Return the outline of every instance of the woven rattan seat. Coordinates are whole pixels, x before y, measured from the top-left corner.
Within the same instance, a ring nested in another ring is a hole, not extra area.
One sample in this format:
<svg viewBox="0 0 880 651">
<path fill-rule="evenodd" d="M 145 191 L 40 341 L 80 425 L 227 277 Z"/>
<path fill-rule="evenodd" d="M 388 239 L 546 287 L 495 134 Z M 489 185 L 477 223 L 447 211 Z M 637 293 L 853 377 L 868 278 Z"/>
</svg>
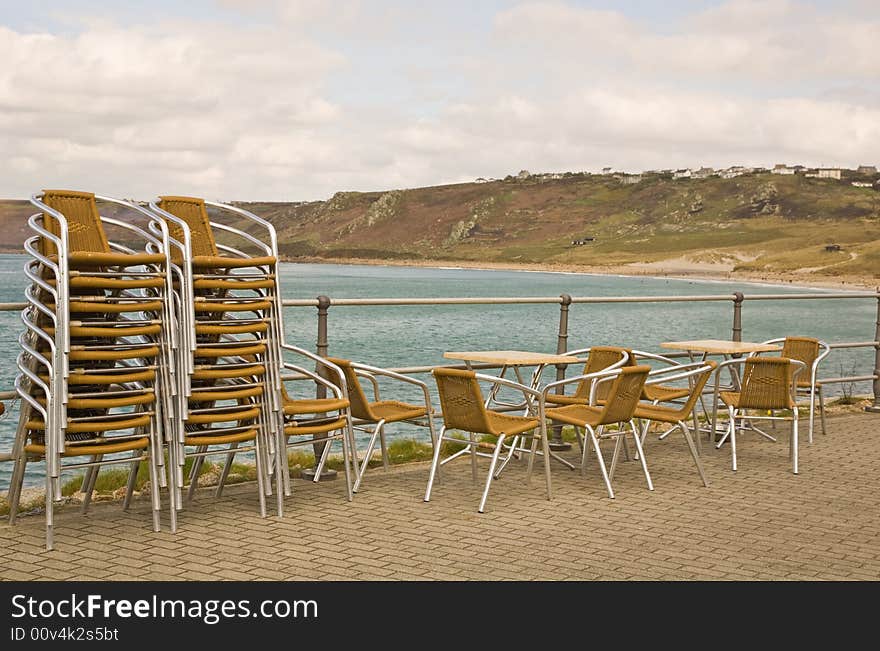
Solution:
<svg viewBox="0 0 880 651">
<path fill-rule="evenodd" d="M 257 397 L 263 395 L 263 386 L 250 386 L 243 388 L 236 385 L 232 385 L 221 389 L 204 390 L 194 389 L 189 397 L 190 402 L 194 403 L 205 402 L 212 402 L 230 400 L 238 400 L 248 398 Z"/>
<path fill-rule="evenodd" d="M 587 361 L 582 371 L 582 375 L 589 375 L 608 368 L 624 359 L 628 359 L 629 353 L 628 349 L 611 346 L 595 346 L 590 348 Z M 563 394 L 547 394 L 546 401 L 550 404 L 568 405 L 573 404 L 585 404 L 589 402 L 592 381 L 588 379 L 578 383 L 573 395 L 567 396 Z M 600 385 L 600 390 L 596 398 L 600 400 L 604 399 L 608 384 Z"/>
<path fill-rule="evenodd" d="M 209 289 L 241 290 L 250 289 L 267 289 L 275 287 L 275 280 L 271 278 L 266 280 L 258 279 L 231 279 L 235 277 L 230 277 L 225 279 L 203 278 L 198 278 L 194 280 L 193 285 L 194 289 L 200 290 Z"/>
<path fill-rule="evenodd" d="M 156 357 L 160 352 L 158 346 L 147 346 L 136 348 L 123 348 L 116 350 L 106 350 L 72 349 L 70 355 L 71 361 L 89 361 L 112 360 L 120 360 L 150 358 Z"/>
<path fill-rule="evenodd" d="M 219 433 L 222 430 L 208 430 L 204 433 L 188 433 L 184 438 L 185 445 L 198 446 L 224 445 L 254 440 L 257 436 L 258 432 L 256 428 L 249 428 L 243 431 L 225 434 Z"/>
<path fill-rule="evenodd" d="M 69 442 L 65 447 L 62 457 L 105 455 L 138 450 L 146 450 L 149 446 L 149 439 L 145 437 L 117 441 L 109 439 L 101 443 L 83 443 Z M 45 455 L 46 446 L 38 443 L 30 443 L 24 447 L 27 454 L 41 456 Z"/>
<path fill-rule="evenodd" d="M 192 264 L 194 268 L 207 269 L 223 269 L 244 268 L 273 265 L 277 263 L 277 259 L 273 256 L 269 256 L 245 258 L 235 258 L 224 256 L 194 256 L 192 260 Z"/>
<path fill-rule="evenodd" d="M 166 259 L 164 254 L 149 254 L 145 253 L 135 254 L 108 252 L 78 251 L 72 251 L 67 258 L 72 268 L 119 267 L 128 267 L 154 265 L 164 263 Z"/>
<path fill-rule="evenodd" d="M 585 423 L 595 427 L 599 426 L 603 411 L 603 406 L 596 406 L 576 404 L 572 404 L 561 407 L 548 409 L 546 415 L 554 420 L 569 424 L 581 426 Z"/>
<path fill-rule="evenodd" d="M 194 304 L 194 311 L 197 313 L 216 312 L 259 311 L 271 308 L 271 302 L 267 300 L 263 301 L 252 300 L 242 301 L 228 301 L 218 302 L 196 301 Z"/>
<path fill-rule="evenodd" d="M 268 329 L 268 324 L 263 322 L 256 323 L 248 323 L 240 325 L 227 324 L 213 325 L 205 325 L 195 324 L 195 331 L 197 335 L 212 335 L 235 334 L 248 334 L 265 333 Z"/>
<path fill-rule="evenodd" d="M 227 379 L 256 376 L 260 376 L 266 373 L 266 368 L 262 365 L 251 365 L 243 367 L 229 369 L 214 367 L 207 369 L 198 369 L 192 373 L 193 380 L 202 380 Z"/>
<path fill-rule="evenodd" d="M 259 407 L 255 406 L 240 409 L 225 411 L 217 411 L 205 413 L 191 413 L 186 421 L 190 424 L 204 424 L 235 421 L 240 421 L 256 419 L 260 412 Z"/>
<path fill-rule="evenodd" d="M 238 346 L 234 345 L 228 345 L 212 347 L 203 346 L 197 347 L 194 353 L 194 358 L 227 357 L 236 357 L 262 354 L 266 352 L 266 345 L 261 342 L 256 344 L 247 344 Z"/>
<path fill-rule="evenodd" d="M 68 421 L 66 431 L 70 433 L 115 431 L 120 430 L 148 426 L 150 422 L 150 416 L 146 414 L 125 418 L 76 422 Z M 35 419 L 26 422 L 26 427 L 31 430 L 41 430 L 45 429 L 45 422 Z"/>
<path fill-rule="evenodd" d="M 285 415 L 290 415 L 321 414 L 339 410 L 349 407 L 349 401 L 345 399 L 327 398 L 305 399 L 291 399 L 285 395 L 283 403 L 283 411 Z"/>
<path fill-rule="evenodd" d="M 344 416 L 331 419 L 311 421 L 286 421 L 284 428 L 285 435 L 290 436 L 298 436 L 322 434 L 344 429 L 347 425 L 347 420 Z"/>
</svg>

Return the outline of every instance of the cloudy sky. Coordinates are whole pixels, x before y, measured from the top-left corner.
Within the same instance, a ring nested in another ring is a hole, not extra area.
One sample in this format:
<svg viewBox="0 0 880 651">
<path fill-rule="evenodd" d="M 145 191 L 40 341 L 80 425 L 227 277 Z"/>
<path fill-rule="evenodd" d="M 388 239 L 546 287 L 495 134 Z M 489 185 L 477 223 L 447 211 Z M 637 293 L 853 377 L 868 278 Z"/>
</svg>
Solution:
<svg viewBox="0 0 880 651">
<path fill-rule="evenodd" d="M 330 197 L 335 191 L 401 188 L 503 176 L 524 169 L 536 171 L 597 170 L 605 166 L 628 170 L 708 165 L 791 163 L 852 166 L 880 161 L 880 11 L 876 0 L 827 1 L 811 0 L 602 0 L 409 2 L 402 0 L 151 0 L 120 2 L 89 0 L 0 0 L 0 197 L 24 197 L 43 187 L 63 187 L 141 198 L 167 193 L 230 199 L 309 200 Z"/>
</svg>

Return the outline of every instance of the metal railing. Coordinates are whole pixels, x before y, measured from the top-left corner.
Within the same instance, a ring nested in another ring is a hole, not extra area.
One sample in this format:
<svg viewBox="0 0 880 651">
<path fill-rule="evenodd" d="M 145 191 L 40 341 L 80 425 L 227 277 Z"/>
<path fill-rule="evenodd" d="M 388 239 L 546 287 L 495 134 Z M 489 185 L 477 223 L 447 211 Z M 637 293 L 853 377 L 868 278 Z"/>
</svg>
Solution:
<svg viewBox="0 0 880 651">
<path fill-rule="evenodd" d="M 745 294 L 740 291 L 724 294 L 676 296 L 622 296 L 578 297 L 562 294 L 557 297 L 512 297 L 362 298 L 333 298 L 323 295 L 313 299 L 286 299 L 281 302 L 286 307 L 317 307 L 317 332 L 316 353 L 326 355 L 329 348 L 329 308 L 333 306 L 404 306 L 556 304 L 560 306 L 557 339 L 557 354 L 563 354 L 567 351 L 569 308 L 573 304 L 708 302 L 732 302 L 731 340 L 742 341 L 742 306 L 747 301 L 832 300 L 872 299 L 877 300 L 877 313 L 873 339 L 853 342 L 828 342 L 831 349 L 856 348 L 875 348 L 874 367 L 872 374 L 821 378 L 824 384 L 872 381 L 872 404 L 866 409 L 880 412 L 880 290 L 860 292 L 827 292 L 776 294 Z M 408 374 L 428 373 L 437 366 L 411 366 L 392 368 L 396 372 Z M 564 376 L 564 365 L 557 365 L 557 380 Z M 688 353 L 668 353 L 669 357 L 683 356 Z M 478 368 L 494 368 L 486 363 Z M 447 365 L 454 368 L 462 365 Z"/>
<path fill-rule="evenodd" d="M 752 294 L 747 296 L 741 292 L 707 295 L 673 296 L 624 296 L 578 297 L 562 294 L 557 297 L 515 297 L 359 298 L 335 298 L 320 296 L 314 299 L 286 299 L 281 302 L 286 307 L 313 307 L 317 309 L 317 332 L 316 353 L 325 357 L 329 349 L 329 308 L 333 306 L 407 306 L 559 304 L 559 315 L 556 354 L 564 354 L 568 349 L 569 307 L 574 304 L 707 302 L 730 302 L 732 306 L 731 340 L 742 341 L 742 306 L 747 301 L 828 300 L 876 299 L 877 303 L 877 316 L 872 340 L 849 342 L 828 342 L 831 349 L 856 348 L 875 348 L 874 367 L 872 374 L 821 378 L 824 384 L 872 381 L 872 403 L 866 410 L 880 413 L 880 290 L 871 292 L 766 294 Z M 427 373 L 438 366 L 411 366 L 390 369 L 400 373 L 411 374 Z M 25 307 L 26 303 L 0 303 L 0 311 L 18 311 Z M 8 400 L 17 397 L 15 390 L 0 391 L 0 400 Z M 557 365 L 557 380 L 564 377 L 565 365 Z M 497 367 L 490 364 L 479 364 L 472 367 L 483 369 Z M 668 357 L 683 356 L 687 353 L 669 353 Z M 0 454 L 0 460 L 6 460 L 9 454 Z M 462 365 L 451 364 L 446 366 L 463 368 Z"/>
</svg>

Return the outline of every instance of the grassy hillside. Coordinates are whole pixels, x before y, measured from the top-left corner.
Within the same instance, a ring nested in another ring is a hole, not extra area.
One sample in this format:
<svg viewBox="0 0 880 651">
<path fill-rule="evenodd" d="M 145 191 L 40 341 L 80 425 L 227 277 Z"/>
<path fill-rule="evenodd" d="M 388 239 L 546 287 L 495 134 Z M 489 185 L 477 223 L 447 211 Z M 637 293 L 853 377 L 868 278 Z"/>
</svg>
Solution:
<svg viewBox="0 0 880 651">
<path fill-rule="evenodd" d="M 554 180 L 538 177 L 370 193 L 340 192 L 327 201 L 299 203 L 244 203 L 240 204 L 276 224 L 282 253 L 291 258 L 356 258 L 436 260 L 612 266 L 682 258 L 694 262 L 721 262 L 741 271 L 880 277 L 880 191 L 852 186 L 850 182 L 763 173 L 729 179 L 673 180 L 662 175 L 645 175 L 640 183 L 628 185 L 611 176 L 573 174 Z M 8 250 L 20 247 L 27 206 L 0 201 L 0 246 Z M 827 243 L 840 244 L 841 251 L 828 253 L 823 249 Z M 572 239 L 595 238 L 584 246 L 571 246 Z"/>
</svg>

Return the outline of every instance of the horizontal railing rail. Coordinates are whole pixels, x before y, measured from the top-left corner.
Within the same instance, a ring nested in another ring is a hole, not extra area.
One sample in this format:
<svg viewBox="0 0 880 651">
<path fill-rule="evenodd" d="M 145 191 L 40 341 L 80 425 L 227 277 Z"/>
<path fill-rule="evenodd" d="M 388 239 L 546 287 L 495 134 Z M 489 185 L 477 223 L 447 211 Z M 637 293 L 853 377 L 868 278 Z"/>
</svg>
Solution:
<svg viewBox="0 0 880 651">
<path fill-rule="evenodd" d="M 477 297 L 335 298 L 320 296 L 313 299 L 284 299 L 281 304 L 286 307 L 306 307 L 317 308 L 318 336 L 316 346 L 317 353 L 326 357 L 328 350 L 328 308 L 333 307 L 491 305 L 556 304 L 560 306 L 559 324 L 557 336 L 557 354 L 564 354 L 567 349 L 569 308 L 572 304 L 657 303 L 731 302 L 733 307 L 732 340 L 742 341 L 742 304 L 753 301 L 835 300 L 877 299 L 877 317 L 873 340 L 849 342 L 828 342 L 832 349 L 857 348 L 875 348 L 874 373 L 820 379 L 825 384 L 872 381 L 873 400 L 869 410 L 880 411 L 880 290 L 874 291 L 789 293 L 783 294 L 744 294 L 740 292 L 699 295 L 615 296 L 572 296 L 565 294 L 547 297 Z M 407 374 L 429 373 L 440 365 L 394 367 L 395 372 Z M 0 311 L 20 311 L 27 306 L 24 302 L 0 303 Z M 15 399 L 16 391 L 0 391 L 0 400 Z M 482 370 L 500 367 L 492 364 L 473 364 L 472 368 Z M 563 378 L 566 364 L 557 364 L 557 379 Z M 670 352 L 667 357 L 684 357 L 688 353 Z M 450 364 L 443 367 L 466 368 L 460 364 Z M 0 454 L 0 461 L 7 460 L 8 454 Z M 554 432 L 554 439 L 559 438 L 559 432 Z"/>
</svg>

